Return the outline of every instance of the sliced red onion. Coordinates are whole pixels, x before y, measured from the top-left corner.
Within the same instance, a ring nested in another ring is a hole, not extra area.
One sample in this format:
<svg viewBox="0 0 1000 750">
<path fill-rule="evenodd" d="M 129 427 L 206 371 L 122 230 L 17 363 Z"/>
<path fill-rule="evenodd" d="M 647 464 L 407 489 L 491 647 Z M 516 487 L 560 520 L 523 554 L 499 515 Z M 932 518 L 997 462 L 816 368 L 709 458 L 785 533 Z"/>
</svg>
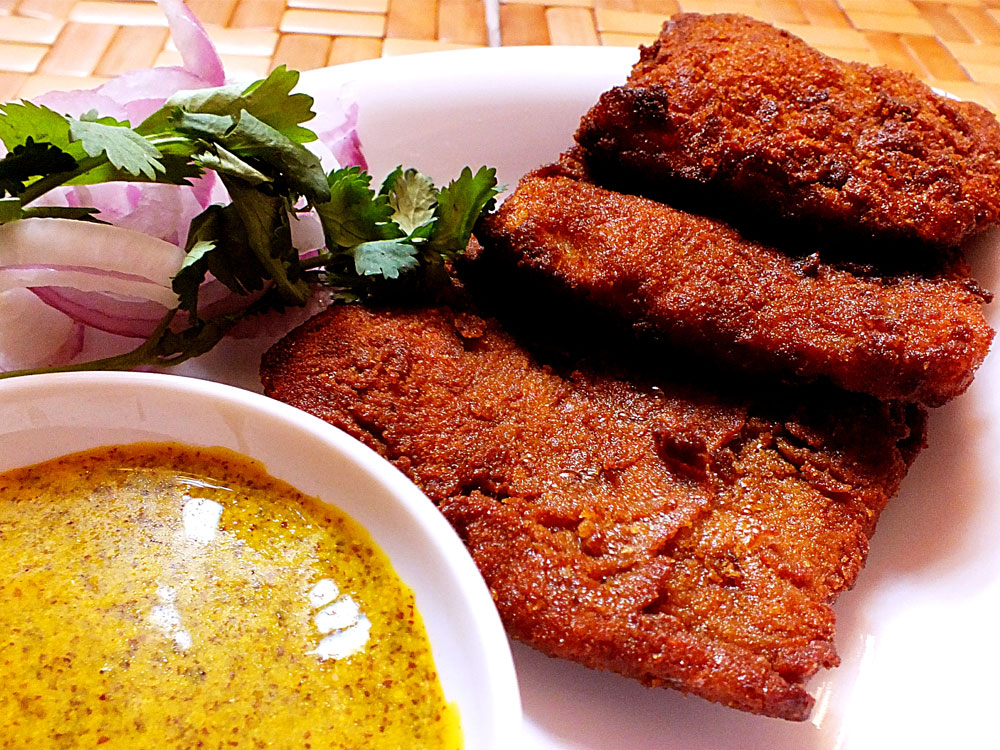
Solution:
<svg viewBox="0 0 1000 750">
<path fill-rule="evenodd" d="M 87 292 L 65 287 L 32 287 L 31 291 L 41 300 L 70 318 L 91 328 L 120 336 L 135 338 L 149 338 L 160 323 L 168 309 L 164 305 L 145 299 L 128 298 L 100 292 Z M 234 294 L 216 279 L 208 279 L 199 291 L 199 312 L 204 319 L 235 312 L 245 307 L 262 295 L 263 291 L 246 296 Z M 182 325 L 186 317 L 183 312 L 174 320 Z"/>
<path fill-rule="evenodd" d="M 204 29 L 182 0 L 158 0 L 168 20 L 173 38 L 184 63 L 184 67 L 168 66 L 130 71 L 116 77 L 94 89 L 49 92 L 34 98 L 34 102 L 75 117 L 94 109 L 102 115 L 137 124 L 161 107 L 168 97 L 179 91 L 222 85 L 226 80 L 221 60 Z"/>
<path fill-rule="evenodd" d="M 342 90 L 335 95 L 317 98 L 316 102 L 319 113 L 309 125 L 316 133 L 318 138 L 331 152 L 339 167 L 359 166 L 367 171 L 368 165 L 362 151 L 357 129 L 358 119 L 358 104 L 347 90 Z"/>
<path fill-rule="evenodd" d="M 155 237 L 177 246 L 184 246 L 191 221 L 206 208 L 191 187 L 164 184 L 107 183 L 93 186 L 79 186 L 71 190 L 68 196 L 71 205 L 100 206 L 97 218 L 118 226 Z M 205 197 L 211 194 L 211 188 L 199 187 L 199 194 Z"/>
<path fill-rule="evenodd" d="M 48 92 L 33 100 L 61 113 L 76 117 L 95 109 L 101 116 L 110 116 L 137 124 L 161 107 L 166 100 L 177 91 L 219 86 L 225 83 L 224 68 L 215 48 L 200 22 L 182 0 L 157 0 L 167 19 L 173 39 L 184 63 L 183 67 L 170 66 L 130 71 L 114 78 L 96 89 Z"/>
<path fill-rule="evenodd" d="M 162 305 L 152 301 L 127 298 L 96 292 L 84 292 L 76 289 L 61 287 L 35 287 L 30 290 L 43 302 L 81 324 L 113 334 L 135 338 L 149 338 L 168 310 Z"/>
<path fill-rule="evenodd" d="M 64 348 L 74 333 L 76 324 L 60 312 L 43 304 L 36 296 L 23 288 L 0 292 L 0 320 L 4 321 L 0 329 L 0 367 L 3 371 L 44 366 L 66 355 Z"/>
<path fill-rule="evenodd" d="M 54 352 L 46 363 L 47 366 L 58 366 L 67 364 L 82 352 L 84 347 L 86 335 L 86 326 L 78 322 L 74 322 L 68 335 L 61 347 Z"/>
<path fill-rule="evenodd" d="M 224 284 L 213 277 L 209 276 L 199 289 L 199 314 L 203 317 L 212 317 L 233 312 L 243 308 L 263 295 L 266 288 L 246 295 L 234 294 Z"/>
<path fill-rule="evenodd" d="M 67 266 L 14 265 L 0 268 L 0 292 L 14 289 L 52 286 L 67 287 L 86 292 L 99 292 L 150 300 L 166 306 L 175 304 L 177 298 L 171 288 L 136 275 L 87 267 Z"/>
<path fill-rule="evenodd" d="M 209 82 L 213 86 L 222 85 L 225 81 L 225 72 L 221 61 L 210 39 L 198 19 L 182 0 L 156 0 L 166 15 L 171 30 L 171 34 L 187 70 Z"/>
<path fill-rule="evenodd" d="M 77 118 L 92 110 L 96 110 L 102 116 L 113 117 L 118 120 L 128 119 L 128 114 L 123 101 L 101 93 L 101 87 L 93 89 L 62 91 L 53 91 L 34 97 L 33 101 L 37 104 L 47 107 L 57 112 Z"/>
<path fill-rule="evenodd" d="M 207 208 L 214 201 L 213 198 L 217 185 L 221 188 L 221 181 L 216 177 L 216 173 L 211 171 L 206 171 L 202 177 L 192 180 L 190 189 L 192 194 L 198 202 L 202 209 Z"/>
<path fill-rule="evenodd" d="M 153 284 L 169 288 L 172 278 L 180 268 L 185 254 L 180 247 L 144 233 L 119 227 L 69 219 L 31 218 L 0 225 L 0 266 L 63 266 L 132 275 Z M 47 286 L 53 284 L 41 283 L 33 286 Z"/>
<path fill-rule="evenodd" d="M 290 228 L 293 247 L 300 251 L 300 258 L 304 260 L 307 256 L 311 257 L 315 255 L 314 251 L 325 246 L 325 239 L 319 218 L 314 211 L 304 213 L 297 213 L 290 216 Z"/>
<path fill-rule="evenodd" d="M 162 106 L 165 101 L 177 91 L 204 88 L 214 85 L 210 81 L 194 72 L 182 67 L 169 66 L 130 71 L 114 78 L 97 89 L 99 93 L 117 102 L 125 108 L 130 123 L 136 125 Z"/>
<path fill-rule="evenodd" d="M 138 204 L 142 190 L 138 185 L 130 183 L 106 183 L 89 186 L 78 186 L 66 189 L 64 193 L 67 205 L 77 207 L 100 207 L 97 217 L 103 221 L 115 224 L 133 212 Z"/>
<path fill-rule="evenodd" d="M 178 302 L 169 285 L 184 259 L 182 247 L 192 218 L 211 203 L 229 200 L 223 185 L 211 172 L 188 187 L 124 183 L 66 188 L 48 193 L 35 205 L 92 206 L 113 226 L 59 219 L 31 219 L 0 225 L 0 298 L 7 337 L 0 335 L 0 368 L 67 363 L 83 349 L 85 330 L 130 337 L 149 337 L 167 309 Z M 156 0 L 166 16 L 184 66 L 132 71 L 90 91 L 50 92 L 35 101 L 75 117 L 95 108 L 100 114 L 138 124 L 178 91 L 222 85 L 226 80 L 222 63 L 202 25 L 182 0 Z M 310 124 L 319 135 L 315 147 L 328 169 L 352 165 L 368 168 L 357 133 L 357 102 L 341 95 L 320 109 L 325 113 Z M 307 307 L 246 319 L 233 331 L 236 337 L 277 336 L 329 304 L 327 296 L 315 294 Z M 234 295 L 218 281 L 210 278 L 199 291 L 200 312 L 205 318 L 239 310 L 264 292 L 245 297 Z M 322 230 L 313 214 L 292 222 L 296 245 L 311 256 L 323 245 Z M 12 304 L 30 313 L 31 323 L 20 325 L 7 313 Z M 18 361 L 24 351 L 35 358 L 31 361 Z M 38 328 L 44 329 L 44 342 L 38 342 Z"/>
<path fill-rule="evenodd" d="M 78 118 L 85 113 L 95 109 L 101 116 L 108 116 L 137 125 L 161 107 L 166 100 L 177 91 L 204 88 L 212 85 L 209 81 L 181 67 L 170 66 L 131 71 L 121 75 L 96 88 L 65 91 L 51 91 L 33 98 L 34 102 L 64 114 Z"/>
<path fill-rule="evenodd" d="M 344 166 L 358 166 L 365 170 L 369 168 L 362 150 L 360 139 L 356 131 L 352 130 L 333 140 L 326 143 L 336 157 L 339 163 Z"/>
<path fill-rule="evenodd" d="M 205 208 L 191 189 L 170 185 L 152 184 L 142 186 L 139 201 L 134 211 L 117 223 L 118 226 L 154 236 L 180 247 L 184 247 L 192 220 L 201 213 Z"/>
</svg>

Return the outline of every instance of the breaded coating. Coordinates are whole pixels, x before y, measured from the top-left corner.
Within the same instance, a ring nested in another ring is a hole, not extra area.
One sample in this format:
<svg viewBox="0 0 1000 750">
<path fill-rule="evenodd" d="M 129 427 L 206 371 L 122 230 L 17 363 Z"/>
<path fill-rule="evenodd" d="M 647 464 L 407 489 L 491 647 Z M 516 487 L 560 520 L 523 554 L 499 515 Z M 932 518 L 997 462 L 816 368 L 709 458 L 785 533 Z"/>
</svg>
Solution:
<svg viewBox="0 0 1000 750">
<path fill-rule="evenodd" d="M 576 138 L 601 184 L 641 184 L 652 190 L 706 188 L 722 211 L 739 206 L 743 215 L 763 212 L 764 217 L 841 237 L 907 240 L 952 247 L 1000 219 L 1000 125 L 990 112 L 977 104 L 947 99 L 904 72 L 841 61 L 822 54 L 788 33 L 744 16 L 681 14 L 666 23 L 656 43 L 643 49 L 626 85 L 609 90 L 583 119 Z"/>
<path fill-rule="evenodd" d="M 694 694 L 748 711 L 793 720 L 805 720 L 813 703 L 802 683 L 820 668 L 837 665 L 831 602 L 853 582 L 864 561 L 876 519 L 923 443 L 924 414 L 918 407 L 887 404 L 838 391 L 814 398 L 777 395 L 723 399 L 675 382 L 634 383 L 583 365 L 566 373 L 541 365 L 495 322 L 449 308 L 374 311 L 360 306 L 335 306 L 290 334 L 265 355 L 261 369 L 265 393 L 318 416 L 363 441 L 401 469 L 437 504 L 465 541 L 486 580 L 509 633 L 544 652 Z"/>
<path fill-rule="evenodd" d="M 840 388 L 938 406 L 964 391 L 987 352 L 994 333 L 982 315 L 983 293 L 959 270 L 932 278 L 912 274 L 891 278 L 868 277 L 821 261 L 818 256 L 797 258 L 744 238 L 736 230 L 714 219 L 690 214 L 649 199 L 609 191 L 551 167 L 527 175 L 498 211 L 482 220 L 476 230 L 485 261 L 514 269 L 535 285 L 581 303 L 602 308 L 629 325 L 733 368 L 791 379 L 827 378 Z"/>
</svg>

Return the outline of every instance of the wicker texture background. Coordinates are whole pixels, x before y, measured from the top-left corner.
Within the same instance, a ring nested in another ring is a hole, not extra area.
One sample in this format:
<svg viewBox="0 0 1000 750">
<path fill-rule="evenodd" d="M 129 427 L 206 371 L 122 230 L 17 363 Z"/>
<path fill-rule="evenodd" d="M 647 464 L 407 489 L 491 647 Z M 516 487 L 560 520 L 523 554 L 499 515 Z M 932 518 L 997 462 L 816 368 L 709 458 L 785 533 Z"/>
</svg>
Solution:
<svg viewBox="0 0 1000 750">
<path fill-rule="evenodd" d="M 302 70 L 367 58 L 469 46 L 504 45 L 637 45 L 652 40 L 664 19 L 677 11 L 745 13 L 788 29 L 825 52 L 839 57 L 908 70 L 928 82 L 1000 112 L 1000 0 L 187 0 L 207 27 L 222 55 L 230 78 L 258 77 L 282 62 Z M 25 97 L 55 88 L 89 87 L 130 68 L 176 63 L 179 57 L 169 42 L 164 18 L 153 0 L 0 0 L 0 100 Z"/>
</svg>

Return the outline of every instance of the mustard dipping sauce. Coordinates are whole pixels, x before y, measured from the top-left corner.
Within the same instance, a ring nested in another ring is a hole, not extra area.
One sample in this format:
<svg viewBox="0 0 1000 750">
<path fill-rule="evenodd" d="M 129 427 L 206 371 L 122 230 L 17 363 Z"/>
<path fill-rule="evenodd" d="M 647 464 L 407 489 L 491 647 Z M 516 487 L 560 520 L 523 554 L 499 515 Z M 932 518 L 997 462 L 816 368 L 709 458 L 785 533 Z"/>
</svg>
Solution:
<svg viewBox="0 0 1000 750">
<path fill-rule="evenodd" d="M 0 747 L 7 748 L 335 748 L 458 748 L 462 744 L 457 711 L 444 700 L 415 600 L 365 531 L 342 513 L 269 476 L 260 464 L 225 449 L 200 449 L 174 444 L 143 443 L 100 448 L 0 474 Z"/>
</svg>

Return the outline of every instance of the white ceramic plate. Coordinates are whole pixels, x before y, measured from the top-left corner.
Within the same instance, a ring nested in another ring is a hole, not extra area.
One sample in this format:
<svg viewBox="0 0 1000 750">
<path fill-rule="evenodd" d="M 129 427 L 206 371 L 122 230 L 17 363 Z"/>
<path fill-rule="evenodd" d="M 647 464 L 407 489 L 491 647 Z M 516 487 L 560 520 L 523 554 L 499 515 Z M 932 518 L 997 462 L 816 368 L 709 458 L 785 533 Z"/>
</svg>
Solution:
<svg viewBox="0 0 1000 750">
<path fill-rule="evenodd" d="M 868 564 L 855 590 L 840 598 L 837 642 L 844 665 L 815 679 L 809 687 L 818 700 L 812 721 L 800 724 L 749 716 L 666 690 L 648 690 L 632 681 L 547 658 L 519 645 L 514 650 L 527 722 L 520 748 L 574 750 L 621 748 L 669 750 L 834 750 L 997 747 L 993 727 L 1000 659 L 995 637 L 1000 609 L 1000 545 L 994 540 L 1000 525 L 1000 375 L 996 356 L 987 359 L 969 393 L 932 415 L 929 445 L 881 521 Z M 301 88 L 324 97 L 347 83 L 360 103 L 360 135 L 373 172 L 380 176 L 403 161 L 445 181 L 464 165 L 494 164 L 502 183 L 512 186 L 525 170 L 553 159 L 569 145 L 579 118 L 603 90 L 624 80 L 636 50 L 592 48 L 509 48 L 428 54 L 352 64 L 305 74 Z M 998 289 L 1000 240 L 996 232 L 980 241 L 971 254 L 980 282 Z"/>
<path fill-rule="evenodd" d="M 365 446 L 318 419 L 279 402 L 237 388 L 173 375 L 134 373 L 73 373 L 35 376 L 0 381 L 0 471 L 107 444 L 171 440 L 193 445 L 224 446 L 261 461 L 270 473 L 306 493 L 332 503 L 363 525 L 390 559 L 397 573 L 413 590 L 429 636 L 446 698 L 458 704 L 467 750 L 508 750 L 519 741 L 520 711 L 516 679 L 506 639 L 489 594 L 460 539 L 426 497 L 396 469 Z"/>
</svg>

